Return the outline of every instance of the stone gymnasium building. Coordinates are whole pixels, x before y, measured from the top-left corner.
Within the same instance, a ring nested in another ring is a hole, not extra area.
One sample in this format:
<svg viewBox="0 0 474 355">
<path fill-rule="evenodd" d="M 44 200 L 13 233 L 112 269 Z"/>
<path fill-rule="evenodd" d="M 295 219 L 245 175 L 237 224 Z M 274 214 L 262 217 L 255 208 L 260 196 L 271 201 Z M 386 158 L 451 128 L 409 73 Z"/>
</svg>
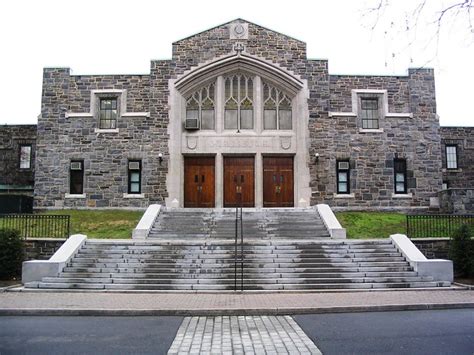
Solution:
<svg viewBox="0 0 474 355">
<path fill-rule="evenodd" d="M 25 142 L 9 133 L 13 126 L 0 128 L 3 171 L 17 175 L 34 169 L 34 196 L 36 208 L 95 208 L 146 207 L 154 202 L 170 207 L 305 207 L 325 202 L 332 207 L 352 209 L 424 209 L 437 206 L 442 197 L 440 191 L 453 188 L 470 188 L 474 187 L 473 159 L 474 153 L 473 128 L 440 128 L 436 109 L 434 73 L 432 69 L 409 69 L 407 76 L 330 75 L 326 59 L 308 59 L 304 42 L 243 20 L 238 19 L 173 43 L 172 58 L 167 60 L 151 60 L 149 75 L 72 75 L 69 68 L 44 68 L 41 114 L 38 119 L 36 140 Z M 18 168 L 6 168 L 6 156 L 18 157 Z"/>
</svg>

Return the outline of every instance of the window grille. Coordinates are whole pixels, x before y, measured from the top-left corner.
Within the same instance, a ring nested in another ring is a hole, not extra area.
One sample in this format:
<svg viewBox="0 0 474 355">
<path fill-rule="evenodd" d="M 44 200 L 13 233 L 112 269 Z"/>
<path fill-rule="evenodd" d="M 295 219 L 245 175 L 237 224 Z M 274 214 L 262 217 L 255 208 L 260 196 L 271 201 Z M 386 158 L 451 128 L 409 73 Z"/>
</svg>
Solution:
<svg viewBox="0 0 474 355">
<path fill-rule="evenodd" d="M 100 121 L 99 125 L 100 129 L 113 129 L 117 128 L 116 122 L 117 122 L 118 111 L 117 106 L 117 98 L 100 98 L 99 117 Z"/>
<path fill-rule="evenodd" d="M 128 193 L 131 194 L 140 194 L 141 192 L 141 161 L 137 160 L 138 161 L 129 161 L 128 166 Z"/>
<path fill-rule="evenodd" d="M 446 165 L 447 169 L 456 169 L 458 168 L 457 157 L 457 146 L 455 145 L 447 145 L 446 148 Z"/>
<path fill-rule="evenodd" d="M 337 193 L 340 194 L 349 194 L 350 192 L 350 166 L 349 161 L 337 161 L 336 164 L 337 186 Z"/>
<path fill-rule="evenodd" d="M 362 129 L 379 129 L 379 109 L 378 98 L 361 98 L 361 109 Z"/>
<path fill-rule="evenodd" d="M 394 162 L 394 173 L 395 189 L 395 193 L 398 194 L 406 194 L 407 192 L 407 183 L 406 178 L 407 174 L 406 169 L 406 160 L 404 159 L 395 159 Z"/>
<path fill-rule="evenodd" d="M 30 169 L 31 167 L 31 158 L 32 146 L 30 145 L 21 145 L 20 148 L 20 169 Z"/>
</svg>

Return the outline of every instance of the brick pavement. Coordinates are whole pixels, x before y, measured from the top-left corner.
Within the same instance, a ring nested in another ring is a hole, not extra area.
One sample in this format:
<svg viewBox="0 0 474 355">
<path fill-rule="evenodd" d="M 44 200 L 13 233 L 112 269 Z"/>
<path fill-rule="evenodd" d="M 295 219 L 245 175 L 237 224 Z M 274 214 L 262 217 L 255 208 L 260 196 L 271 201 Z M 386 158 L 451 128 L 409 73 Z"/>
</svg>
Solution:
<svg viewBox="0 0 474 355">
<path fill-rule="evenodd" d="M 0 314 L 74 314 L 161 315 L 263 315 L 359 311 L 450 308 L 474 307 L 474 290 L 406 290 L 402 291 L 323 292 L 301 293 L 153 293 L 56 292 L 0 292 Z"/>
<path fill-rule="evenodd" d="M 167 354 L 299 354 L 321 354 L 319 349 L 290 316 L 219 316 L 215 317 L 185 317 Z"/>
</svg>

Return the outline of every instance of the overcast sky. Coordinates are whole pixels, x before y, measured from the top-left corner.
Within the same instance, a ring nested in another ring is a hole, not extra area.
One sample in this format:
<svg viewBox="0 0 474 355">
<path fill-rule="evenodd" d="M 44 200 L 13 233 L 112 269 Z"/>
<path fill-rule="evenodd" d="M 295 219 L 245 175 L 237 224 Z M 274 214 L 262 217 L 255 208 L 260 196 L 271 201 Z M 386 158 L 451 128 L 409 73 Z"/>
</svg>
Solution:
<svg viewBox="0 0 474 355">
<path fill-rule="evenodd" d="M 435 36 L 436 27 L 433 23 L 438 10 L 453 0 L 429 0 L 418 20 L 416 29 L 412 9 L 417 0 L 397 0 L 382 14 L 373 30 L 376 17 L 366 10 L 378 0 L 301 1 L 297 0 L 249 1 L 166 0 L 162 1 L 81 0 L 77 1 L 58 0 L 24 1 L 0 1 L 0 37 L 2 54 L 0 58 L 0 97 L 2 109 L 0 123 L 16 124 L 36 123 L 40 112 L 42 75 L 43 67 L 71 67 L 73 74 L 148 74 L 150 59 L 170 59 L 172 42 L 237 18 L 241 18 L 307 42 L 308 58 L 324 58 L 329 60 L 330 74 L 360 74 L 405 75 L 408 67 L 426 66 L 435 68 L 438 112 L 442 126 L 474 126 L 474 111 L 471 107 L 474 100 L 474 31 L 469 29 L 466 17 L 461 15 L 454 19 L 447 15 L 439 37 Z"/>
</svg>

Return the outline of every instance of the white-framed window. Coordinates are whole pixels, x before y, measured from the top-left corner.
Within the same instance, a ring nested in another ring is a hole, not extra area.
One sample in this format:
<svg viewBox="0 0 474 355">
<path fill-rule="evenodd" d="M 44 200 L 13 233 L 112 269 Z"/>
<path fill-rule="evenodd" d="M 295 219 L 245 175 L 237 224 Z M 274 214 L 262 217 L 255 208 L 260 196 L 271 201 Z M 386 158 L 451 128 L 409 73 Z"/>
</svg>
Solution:
<svg viewBox="0 0 474 355">
<path fill-rule="evenodd" d="M 20 145 L 19 164 L 19 168 L 22 169 L 31 169 L 32 148 L 32 144 L 22 144 Z"/>
<path fill-rule="evenodd" d="M 379 99 L 376 97 L 360 97 L 360 117 L 363 130 L 364 129 L 379 129 L 380 112 L 379 107 Z"/>
<path fill-rule="evenodd" d="M 447 169 L 458 169 L 458 167 L 457 146 L 455 145 L 446 145 L 446 165 Z"/>
<path fill-rule="evenodd" d="M 104 97 L 99 99 L 99 110 L 98 108 L 99 116 L 99 129 L 117 129 L 118 107 L 118 97 Z"/>
</svg>

